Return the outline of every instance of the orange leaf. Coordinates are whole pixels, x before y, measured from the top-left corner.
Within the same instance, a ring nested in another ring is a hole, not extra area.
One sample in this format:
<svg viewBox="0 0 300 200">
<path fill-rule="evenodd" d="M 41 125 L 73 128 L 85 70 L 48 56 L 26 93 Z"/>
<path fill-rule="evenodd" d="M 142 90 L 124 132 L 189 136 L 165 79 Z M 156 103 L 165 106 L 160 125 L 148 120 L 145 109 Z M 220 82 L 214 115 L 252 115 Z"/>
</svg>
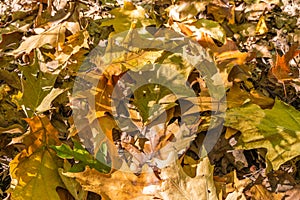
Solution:
<svg viewBox="0 0 300 200">
<path fill-rule="evenodd" d="M 178 27 L 180 28 L 181 32 L 190 37 L 193 37 L 194 35 L 192 31 L 188 28 L 189 27 L 182 23 L 177 23 Z"/>
<path fill-rule="evenodd" d="M 60 145 L 61 143 L 58 138 L 58 133 L 57 129 L 54 128 L 47 117 L 43 115 L 39 115 L 41 116 L 37 116 L 30 118 L 26 118 L 25 121 L 29 124 L 30 130 L 30 131 L 26 133 L 19 137 L 13 139 L 11 143 L 11 144 L 22 143 L 26 146 L 27 150 L 26 152 L 28 157 L 29 156 L 38 149 L 44 146 L 49 145 Z"/>
<path fill-rule="evenodd" d="M 297 69 L 297 71 L 292 71 L 289 65 L 290 60 L 291 60 L 300 53 L 300 50 L 299 50 L 296 48 L 300 45 L 296 44 L 298 45 L 292 45 L 287 53 L 282 56 L 281 56 L 277 54 L 275 63 L 271 69 L 271 75 L 270 75 L 272 78 L 272 74 L 278 81 L 292 80 L 291 79 L 297 78 L 299 77 L 299 73 Z"/>
</svg>

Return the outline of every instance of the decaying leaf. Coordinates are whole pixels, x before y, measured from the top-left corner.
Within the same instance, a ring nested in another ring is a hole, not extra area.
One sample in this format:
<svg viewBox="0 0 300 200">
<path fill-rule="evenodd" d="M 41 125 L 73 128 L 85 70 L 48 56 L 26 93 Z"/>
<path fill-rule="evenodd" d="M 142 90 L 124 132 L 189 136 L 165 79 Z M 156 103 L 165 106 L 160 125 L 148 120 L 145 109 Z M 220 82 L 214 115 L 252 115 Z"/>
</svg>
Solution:
<svg viewBox="0 0 300 200">
<path fill-rule="evenodd" d="M 179 1 L 178 4 L 174 5 L 171 6 L 166 9 L 169 13 L 169 17 L 170 17 L 174 20 L 179 21 L 183 21 L 187 20 L 192 19 L 200 12 L 205 10 L 205 6 L 210 2 L 207 0 L 205 1 L 195 1 L 191 2 L 187 1 Z"/>
<path fill-rule="evenodd" d="M 222 1 L 213 1 L 212 3 L 208 4 L 207 9 L 208 14 L 212 14 L 214 16 L 215 20 L 221 23 L 226 19 L 228 20 L 229 24 L 234 24 L 235 22 L 235 8 L 234 4 L 232 5 L 231 6 L 228 2 L 227 4 Z"/>
<path fill-rule="evenodd" d="M 196 176 L 192 178 L 186 175 L 180 165 L 175 164 L 166 168 L 162 170 L 161 175 L 163 181 L 161 187 L 160 195 L 165 199 L 177 199 L 196 200 L 201 199 L 214 200 L 218 200 L 215 187 L 213 179 L 213 171 L 214 167 L 210 163 L 209 159 L 206 157 L 197 165 L 197 169 Z"/>
<path fill-rule="evenodd" d="M 214 178 L 217 191 L 219 198 L 219 199 L 234 200 L 238 200 L 236 199 L 242 200 L 246 200 L 246 197 L 244 193 L 244 189 L 251 183 L 251 180 L 248 178 L 243 179 L 239 180 L 237 177 L 237 175 L 236 171 L 233 171 L 221 177 L 215 176 Z"/>
<path fill-rule="evenodd" d="M 238 130 L 242 132 L 242 133 L 235 148 L 243 149 L 266 148 L 267 150 L 266 158 L 269 162 L 268 169 L 279 169 L 280 165 L 293 158 L 300 155 L 300 123 L 299 125 L 300 117 L 300 112 L 294 108 L 278 100 L 276 100 L 272 109 L 262 109 L 258 106 L 254 104 L 246 104 L 240 107 L 234 108 L 227 111 L 225 126 L 227 126 Z"/>
<path fill-rule="evenodd" d="M 158 179 L 151 170 L 147 172 L 147 170 L 138 176 L 129 171 L 125 172 L 120 170 L 116 171 L 109 175 L 100 173 L 87 167 L 85 171 L 80 173 L 72 173 L 68 172 L 63 174 L 68 177 L 76 178 L 85 190 L 92 191 L 107 199 L 118 199 L 122 200 L 133 199 L 151 199 L 155 198 L 170 199 L 188 199 L 195 200 L 202 199 L 217 200 L 213 177 L 213 168 L 210 164 L 207 157 L 197 165 L 197 174 L 195 178 L 192 178 L 186 175 L 180 165 L 175 163 L 172 166 L 162 169 L 161 174 L 161 180 Z"/>
</svg>

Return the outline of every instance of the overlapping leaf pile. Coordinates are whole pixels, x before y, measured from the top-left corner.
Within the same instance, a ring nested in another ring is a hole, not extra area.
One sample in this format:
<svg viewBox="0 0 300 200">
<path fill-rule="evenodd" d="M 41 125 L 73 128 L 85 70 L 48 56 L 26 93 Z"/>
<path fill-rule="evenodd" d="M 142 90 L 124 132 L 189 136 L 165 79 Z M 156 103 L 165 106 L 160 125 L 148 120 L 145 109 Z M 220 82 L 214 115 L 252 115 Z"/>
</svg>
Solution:
<svg viewBox="0 0 300 200">
<path fill-rule="evenodd" d="M 0 125 L 1 147 L 0 156 L 10 157 L 10 175 L 13 180 L 9 192 L 12 199 L 88 199 L 93 195 L 94 199 L 233 199 L 282 199 L 285 194 L 293 196 L 297 189 L 285 193 L 289 188 L 280 189 L 279 185 L 289 183 L 292 187 L 298 182 L 300 123 L 299 75 L 297 65 L 299 52 L 299 21 L 295 20 L 299 14 L 285 1 L 194 1 L 156 1 L 149 4 L 125 2 L 120 6 L 104 2 L 103 7 L 91 2 L 75 1 L 55 1 L 51 4 L 25 1 L 13 5 L 3 5 L 0 10 L 7 15 L 1 15 L 0 65 L 0 113 Z M 129 30 L 128 37 L 139 27 L 149 31 L 152 27 L 165 27 L 199 43 L 205 50 L 204 59 L 215 62 L 226 91 L 227 108 L 223 135 L 213 151 L 208 156 L 203 153 L 202 143 L 209 126 L 221 127 L 222 123 L 210 115 L 224 108 L 214 109 L 215 92 L 208 89 L 209 82 L 199 71 L 176 54 L 157 49 L 137 49 L 127 54 L 115 52 L 112 62 L 102 71 L 97 45 L 111 39 L 115 35 Z M 146 84 L 135 90 L 131 96 L 125 94 L 132 80 L 143 83 L 148 77 L 142 68 L 148 65 L 157 67 L 154 71 L 160 72 L 162 82 L 169 82 L 173 88 L 184 89 L 183 84 L 172 79 L 172 71 L 178 71 L 195 95 L 191 98 L 177 96 L 167 87 L 157 84 Z M 78 90 L 72 91 L 75 80 L 80 83 Z M 101 134 L 94 128 L 96 124 L 100 124 Z M 94 88 L 86 79 L 97 82 Z M 94 105 L 89 105 L 89 98 L 96 100 Z M 276 8 L 284 11 L 277 17 Z M 71 98 L 72 93 L 79 92 L 76 98 Z M 269 38 L 271 34 L 275 35 L 274 41 Z M 256 161 L 250 161 L 250 153 Z M 72 107 L 74 117 L 70 116 Z M 246 179 L 245 172 L 250 174 Z M 284 39 L 287 31 L 289 36 Z M 122 115 L 116 115 L 120 110 Z"/>
</svg>

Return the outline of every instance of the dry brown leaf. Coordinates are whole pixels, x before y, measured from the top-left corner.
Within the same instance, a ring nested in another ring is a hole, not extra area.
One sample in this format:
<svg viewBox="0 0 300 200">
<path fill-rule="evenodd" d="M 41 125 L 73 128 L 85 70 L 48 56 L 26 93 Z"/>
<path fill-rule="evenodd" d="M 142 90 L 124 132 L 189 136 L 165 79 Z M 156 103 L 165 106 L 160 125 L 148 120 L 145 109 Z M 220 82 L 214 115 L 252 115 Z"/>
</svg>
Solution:
<svg viewBox="0 0 300 200">
<path fill-rule="evenodd" d="M 251 182 L 252 181 L 248 178 L 247 178 L 240 180 L 237 177 L 236 171 L 233 171 L 229 173 L 222 177 L 215 176 L 214 178 L 216 187 L 220 198 L 219 199 L 233 200 L 234 199 L 246 200 L 246 198 L 243 192 L 244 192 L 244 190 Z"/>
<path fill-rule="evenodd" d="M 263 185 L 255 185 L 251 187 L 250 191 L 252 199 L 259 200 L 264 200 L 268 199 L 277 200 L 282 200 L 282 199 L 284 195 L 283 193 L 272 193 L 266 189 Z"/>
<path fill-rule="evenodd" d="M 120 200 L 139 199 L 153 199 L 156 195 L 161 181 L 159 180 L 153 172 L 145 173 L 140 174 L 142 175 L 137 176 L 131 172 L 125 172 L 120 170 L 116 171 L 111 174 L 103 174 L 99 172 L 94 169 L 87 167 L 84 172 L 76 173 L 66 172 L 68 173 L 63 173 L 65 176 L 75 178 L 82 186 L 86 190 L 91 191 L 100 195 L 105 199 L 116 199 Z"/>
<path fill-rule="evenodd" d="M 235 22 L 235 15 L 234 11 L 235 7 L 234 4 L 232 5 L 227 4 L 223 3 L 225 1 L 218 1 L 218 4 L 212 3 L 208 4 L 207 9 L 208 14 L 212 14 L 214 16 L 215 20 L 221 23 L 226 19 L 228 20 L 229 24 L 234 24 Z"/>
<path fill-rule="evenodd" d="M 213 179 L 213 167 L 210 163 L 209 159 L 206 156 L 197 166 L 196 177 L 192 178 L 186 175 L 180 165 L 175 164 L 162 170 L 161 175 L 163 181 L 160 194 L 165 199 L 199 200 L 199 199 L 218 200 L 215 187 Z"/>
</svg>

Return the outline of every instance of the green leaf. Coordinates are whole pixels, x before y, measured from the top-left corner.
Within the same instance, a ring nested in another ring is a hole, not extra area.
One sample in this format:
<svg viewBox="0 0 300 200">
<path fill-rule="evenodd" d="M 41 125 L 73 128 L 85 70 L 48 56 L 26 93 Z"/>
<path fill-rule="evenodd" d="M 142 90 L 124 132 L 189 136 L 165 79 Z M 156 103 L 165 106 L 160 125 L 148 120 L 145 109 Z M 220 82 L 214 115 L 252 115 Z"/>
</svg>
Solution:
<svg viewBox="0 0 300 200">
<path fill-rule="evenodd" d="M 21 105 L 23 104 L 25 108 L 24 111 L 27 113 L 28 117 L 32 117 L 37 110 L 38 107 L 40 111 L 44 111 L 49 108 L 50 101 L 54 100 L 62 91 L 61 90 L 54 92 L 56 94 L 46 99 L 48 100 L 41 105 L 45 97 L 52 92 L 54 84 L 55 84 L 58 73 L 45 73 L 40 70 L 40 65 L 43 64 L 40 58 L 41 54 L 37 49 L 35 53 L 34 61 L 31 66 L 24 66 L 20 67 L 21 70 L 25 78 L 26 79 L 22 80 L 23 86 L 23 97 L 20 103 Z"/>
<path fill-rule="evenodd" d="M 84 170 L 85 166 L 89 166 L 92 168 L 94 168 L 100 172 L 107 173 L 111 170 L 108 164 L 101 162 L 105 160 L 104 155 L 103 153 L 102 156 L 103 158 L 100 159 L 101 155 L 98 151 L 97 158 L 99 159 L 95 159 L 87 150 L 83 148 L 79 142 L 73 140 L 74 144 L 73 150 L 69 145 L 63 144 L 60 146 L 50 146 L 56 151 L 57 155 L 61 158 L 68 159 L 74 159 L 79 162 L 74 165 L 70 170 L 71 171 L 76 172 Z"/>
<path fill-rule="evenodd" d="M 226 112 L 226 117 L 225 126 L 227 126 L 238 130 L 242 133 L 235 148 L 251 149 L 260 148 L 267 149 L 266 159 L 269 161 L 271 166 L 268 166 L 268 169 L 279 169 L 280 165 L 300 155 L 300 112 L 295 109 L 295 108 L 284 103 L 277 99 L 273 108 L 264 110 L 255 104 L 246 104 L 241 107 L 231 109 Z"/>
</svg>

